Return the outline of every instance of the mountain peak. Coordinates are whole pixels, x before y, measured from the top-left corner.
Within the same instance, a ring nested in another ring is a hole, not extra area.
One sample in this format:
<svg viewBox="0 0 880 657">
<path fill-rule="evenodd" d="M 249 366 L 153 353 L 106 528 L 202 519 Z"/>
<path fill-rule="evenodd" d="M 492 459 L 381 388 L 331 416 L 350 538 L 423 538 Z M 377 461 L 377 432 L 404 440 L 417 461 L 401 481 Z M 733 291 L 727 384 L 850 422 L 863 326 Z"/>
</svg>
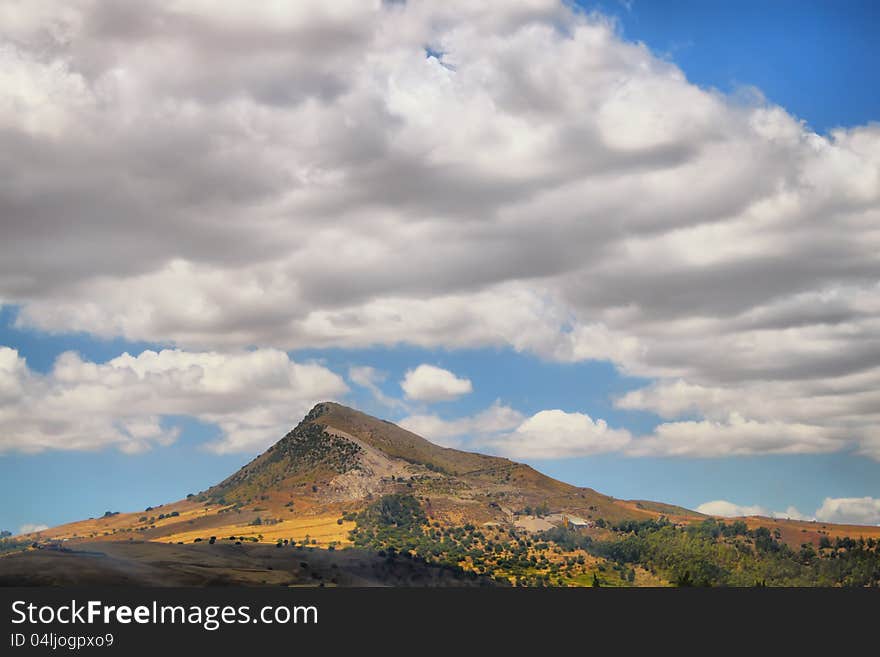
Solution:
<svg viewBox="0 0 880 657">
<path fill-rule="evenodd" d="M 313 422 L 319 418 L 330 413 L 336 408 L 354 411 L 354 409 L 352 409 L 336 402 L 330 401 L 322 401 L 315 404 L 309 412 L 304 416 L 303 421 Z"/>
<path fill-rule="evenodd" d="M 97 524 L 104 533 L 109 522 L 119 531 L 139 531 L 145 540 L 191 540 L 213 535 L 240 536 L 246 531 L 268 539 L 287 539 L 298 534 L 327 542 L 347 541 L 350 518 L 386 497 L 411 499 L 419 505 L 433 525 L 517 527 L 537 531 L 569 517 L 609 521 L 655 519 L 661 515 L 686 521 L 699 516 L 687 510 L 656 503 L 617 500 L 590 489 L 569 485 L 509 459 L 441 447 L 397 425 L 332 401 L 317 403 L 296 426 L 271 447 L 223 481 L 208 490 L 162 507 L 161 513 L 155 514 L 152 506 L 143 513 L 116 515 Z M 53 530 L 52 538 L 95 534 L 95 521 L 85 521 Z"/>
<path fill-rule="evenodd" d="M 423 501 L 434 518 L 469 522 L 510 524 L 516 511 L 539 508 L 572 513 L 582 518 L 602 517 L 608 520 L 656 517 L 690 512 L 665 505 L 628 503 L 601 494 L 589 488 L 579 488 L 544 475 L 529 466 L 503 458 L 439 446 L 395 424 L 330 400 L 317 403 L 290 432 L 241 469 L 204 493 L 203 499 L 238 509 L 265 510 L 284 515 L 294 509 L 325 513 L 360 508 L 371 500 L 392 493 L 407 493 Z"/>
</svg>

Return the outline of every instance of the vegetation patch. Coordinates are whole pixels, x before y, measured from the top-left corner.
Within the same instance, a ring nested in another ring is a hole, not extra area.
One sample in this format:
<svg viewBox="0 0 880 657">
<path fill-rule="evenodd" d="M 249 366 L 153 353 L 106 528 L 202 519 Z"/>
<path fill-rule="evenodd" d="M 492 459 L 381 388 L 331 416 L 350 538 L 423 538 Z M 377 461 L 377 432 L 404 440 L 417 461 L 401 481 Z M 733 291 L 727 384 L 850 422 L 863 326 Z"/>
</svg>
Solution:
<svg viewBox="0 0 880 657">
<path fill-rule="evenodd" d="M 444 526 L 437 522 L 430 524 L 418 500 L 410 494 L 395 494 L 382 497 L 360 513 L 348 516 L 357 522 L 349 537 L 355 546 L 375 551 L 389 559 L 415 559 L 471 574 L 487 575 L 499 583 L 526 586 L 610 585 L 618 586 L 631 584 L 635 576 L 633 568 L 611 564 L 604 570 L 599 570 L 600 561 L 587 554 L 581 546 L 570 544 L 576 534 L 559 534 L 560 542 L 565 538 L 565 545 L 557 543 L 551 538 L 537 538 L 527 532 L 497 527 L 478 527 L 472 524 L 457 526 Z"/>
<path fill-rule="evenodd" d="M 872 538 L 865 539 L 839 538 L 824 541 L 817 551 L 811 543 L 804 543 L 799 550 L 794 550 L 780 540 L 781 535 L 762 526 L 750 531 L 743 521 L 728 523 L 711 519 L 685 527 L 677 527 L 663 518 L 659 520 L 631 521 L 612 526 L 613 538 L 601 541 L 591 541 L 584 546 L 592 553 L 621 565 L 639 565 L 652 571 L 658 571 L 680 586 L 828 586 L 880 587 L 880 542 Z"/>
<path fill-rule="evenodd" d="M 216 504 L 227 504 L 227 499 L 239 501 L 257 496 L 264 490 L 276 488 L 289 477 L 303 477 L 311 481 L 320 476 L 341 474 L 360 468 L 359 454 L 364 450 L 353 441 L 325 432 L 323 426 L 302 422 L 266 452 L 234 475 L 209 491 L 198 499 Z"/>
</svg>

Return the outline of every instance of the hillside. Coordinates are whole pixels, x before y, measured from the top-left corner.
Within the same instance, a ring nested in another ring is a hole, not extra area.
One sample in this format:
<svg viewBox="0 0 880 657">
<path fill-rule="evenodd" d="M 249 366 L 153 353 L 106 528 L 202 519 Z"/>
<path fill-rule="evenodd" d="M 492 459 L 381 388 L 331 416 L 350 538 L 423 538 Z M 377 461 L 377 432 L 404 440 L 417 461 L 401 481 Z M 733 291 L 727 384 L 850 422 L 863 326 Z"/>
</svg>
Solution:
<svg viewBox="0 0 880 657">
<path fill-rule="evenodd" d="M 209 500 L 246 504 L 258 499 L 269 505 L 290 497 L 303 498 L 306 506 L 323 505 L 355 506 L 371 496 L 405 490 L 424 497 L 434 520 L 511 522 L 516 512 L 528 508 L 546 507 L 551 510 L 610 520 L 641 519 L 665 515 L 692 518 L 699 514 L 663 504 L 619 501 L 588 488 L 579 488 L 548 477 L 528 466 L 507 459 L 440 447 L 405 429 L 339 404 L 326 402 L 315 406 L 299 425 L 263 454 L 206 493 Z"/>
<path fill-rule="evenodd" d="M 507 459 L 441 447 L 391 423 L 335 403 L 327 402 L 316 405 L 293 430 L 242 468 L 208 490 L 179 501 L 155 506 L 136 512 L 112 514 L 55 527 L 25 538 L 48 540 L 115 540 L 131 538 L 166 542 L 191 541 L 207 535 L 235 535 L 267 541 L 307 535 L 317 545 L 345 545 L 354 523 L 339 520 L 343 514 L 357 512 L 378 496 L 408 492 L 422 499 L 431 522 L 551 526 L 536 515 L 569 514 L 589 520 L 601 518 L 609 522 L 655 518 L 664 515 L 685 522 L 698 518 L 700 514 L 660 503 L 617 500 L 588 488 L 580 488 L 552 479 L 528 466 Z"/>
<path fill-rule="evenodd" d="M 688 509 L 644 500 L 621 500 L 550 478 L 528 466 L 507 459 L 441 447 L 391 423 L 335 403 L 326 402 L 316 405 L 294 429 L 263 453 L 217 485 L 186 499 L 131 513 L 113 513 L 16 538 L 17 544 L 55 549 L 53 563 L 73 552 L 85 559 L 100 543 L 167 544 L 218 551 L 233 548 L 230 559 L 256 543 L 299 549 L 359 547 L 369 553 L 426 557 L 429 563 L 472 575 L 491 575 L 501 582 L 589 584 L 600 575 L 604 583 L 656 585 L 685 576 L 663 564 L 679 559 L 679 555 L 659 557 L 669 543 L 714 554 L 729 549 L 730 568 L 747 573 L 727 583 L 761 579 L 760 571 L 737 561 L 737 555 L 750 554 L 759 560 L 758 546 L 770 535 L 774 558 L 807 544 L 818 550 L 831 539 L 880 536 L 880 528 L 839 526 L 751 517 L 733 529 Z M 126 558 L 151 562 L 156 550 L 124 548 Z M 248 581 L 297 581 L 295 572 L 271 577 L 250 577 Z M 26 559 L 5 557 L 0 572 L 31 563 Z M 629 541 L 629 552 L 618 552 L 615 541 Z M 25 572 L 21 581 L 36 581 Z M 426 582 L 436 581 L 423 571 Z"/>
</svg>

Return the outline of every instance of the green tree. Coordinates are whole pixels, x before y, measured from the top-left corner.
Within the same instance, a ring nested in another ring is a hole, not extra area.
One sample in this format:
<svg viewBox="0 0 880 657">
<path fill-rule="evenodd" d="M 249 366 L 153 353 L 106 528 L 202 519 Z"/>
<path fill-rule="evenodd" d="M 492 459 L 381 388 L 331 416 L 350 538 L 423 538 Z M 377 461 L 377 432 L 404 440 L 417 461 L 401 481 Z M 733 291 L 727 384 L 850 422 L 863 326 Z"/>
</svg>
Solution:
<svg viewBox="0 0 880 657">
<path fill-rule="evenodd" d="M 686 570 L 683 574 L 676 578 L 676 586 L 681 587 L 689 587 L 693 586 L 693 581 L 691 577 L 690 571 Z"/>
</svg>

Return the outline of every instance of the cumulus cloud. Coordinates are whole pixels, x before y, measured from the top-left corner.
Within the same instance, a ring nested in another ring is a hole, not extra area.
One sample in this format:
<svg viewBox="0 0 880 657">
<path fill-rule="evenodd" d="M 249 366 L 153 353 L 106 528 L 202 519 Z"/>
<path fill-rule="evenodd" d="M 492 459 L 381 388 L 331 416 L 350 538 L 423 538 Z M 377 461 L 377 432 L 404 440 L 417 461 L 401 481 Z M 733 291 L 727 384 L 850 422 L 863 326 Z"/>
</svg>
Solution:
<svg viewBox="0 0 880 657">
<path fill-rule="evenodd" d="M 617 406 L 625 409 L 648 410 L 668 419 L 680 416 L 704 416 L 704 420 L 660 423 L 651 437 L 639 443 L 633 452 L 639 454 L 658 453 L 672 455 L 716 456 L 728 454 L 821 453 L 841 450 L 855 444 L 859 452 L 880 460 L 877 405 L 880 401 L 880 372 L 869 370 L 822 379 L 811 378 L 797 381 L 758 381 L 746 384 L 714 385 L 691 384 L 681 379 L 664 381 L 628 393 L 617 400 Z"/>
<path fill-rule="evenodd" d="M 740 505 L 724 500 L 716 500 L 699 505 L 695 510 L 705 514 L 726 517 L 759 516 L 800 520 L 814 520 L 833 523 L 869 525 L 880 525 L 880 499 L 868 496 L 851 498 L 825 498 L 821 506 L 810 516 L 800 513 L 797 508 L 790 506 L 784 511 L 771 511 L 760 505 Z"/>
<path fill-rule="evenodd" d="M 446 420 L 434 414 L 411 415 L 398 422 L 401 426 L 444 446 L 468 446 L 519 459 L 547 459 L 589 455 L 620 450 L 631 441 L 629 431 L 609 427 L 605 421 L 582 413 L 569 413 L 559 410 L 543 410 L 529 417 L 497 400 L 493 405 L 478 414 L 453 420 Z"/>
<path fill-rule="evenodd" d="M 657 426 L 652 434 L 633 442 L 628 449 L 628 453 L 635 456 L 686 456 L 707 457 L 736 456 L 762 454 L 786 454 L 825 453 L 839 450 L 844 443 L 838 438 L 840 431 L 802 424 L 772 421 L 764 422 L 745 419 L 737 414 L 731 414 L 727 420 L 721 422 L 707 421 L 687 421 L 664 423 Z"/>
<path fill-rule="evenodd" d="M 433 347 L 507 346 L 561 361 L 608 359 L 626 373 L 659 380 L 649 395 L 626 399 L 627 407 L 662 412 L 671 422 L 650 451 L 680 454 L 685 432 L 707 453 L 705 434 L 718 430 L 737 453 L 824 451 L 852 446 L 868 457 L 880 458 L 877 392 L 880 375 L 880 125 L 857 126 L 821 136 L 756 93 L 731 97 L 692 85 L 675 65 L 620 37 L 611 23 L 558 0 L 511 2 L 299 2 L 294 5 L 147 1 L 135 3 L 95 2 L 6 2 L 0 13 L 0 300 L 20 306 L 19 326 L 171 343 L 190 350 L 415 344 Z M 707 425 L 681 426 L 695 416 Z"/>
<path fill-rule="evenodd" d="M 490 407 L 474 415 L 450 420 L 445 420 L 434 414 L 423 414 L 409 415 L 398 422 L 399 425 L 438 444 L 445 446 L 462 446 L 465 438 L 477 440 L 512 430 L 523 422 L 524 416 L 514 409 L 496 400 Z"/>
<path fill-rule="evenodd" d="M 473 388 L 471 381 L 465 378 L 460 378 L 450 371 L 427 364 L 422 364 L 412 370 L 408 370 L 400 384 L 407 398 L 411 400 L 428 402 L 449 401 L 472 392 Z"/>
<path fill-rule="evenodd" d="M 857 498 L 826 498 L 821 506 L 816 512 L 816 518 L 821 521 L 827 522 L 872 525 L 880 525 L 880 498 L 866 497 Z"/>
<path fill-rule="evenodd" d="M 588 415 L 581 413 L 568 413 L 561 410 L 543 410 L 525 420 L 512 432 L 487 440 L 486 444 L 499 453 L 516 458 L 537 459 L 548 459 L 590 455 L 619 450 L 630 442 L 631 436 L 627 430 L 610 428 L 603 419 L 594 420 Z"/>
<path fill-rule="evenodd" d="M 785 511 L 776 511 L 771 514 L 774 518 L 795 520 L 799 520 L 803 521 L 808 520 L 813 520 L 814 517 L 803 514 L 795 506 L 788 506 Z"/>
<path fill-rule="evenodd" d="M 166 416 L 185 415 L 219 426 L 221 436 L 210 446 L 215 452 L 254 451 L 272 444 L 317 401 L 342 395 L 348 389 L 340 377 L 320 365 L 291 361 L 285 352 L 268 349 L 223 354 L 215 352 L 188 352 L 180 350 L 145 351 L 135 357 L 127 353 L 104 363 L 88 362 L 72 351 L 60 355 L 48 375 L 32 372 L 16 350 L 0 346 L 0 451 L 82 450 L 115 447 L 130 454 L 174 441 L 179 431 Z"/>
<path fill-rule="evenodd" d="M 784 519 L 799 520 L 808 520 L 813 519 L 806 516 L 793 506 L 789 506 L 785 511 L 771 511 L 761 505 L 740 505 L 724 500 L 715 500 L 698 505 L 695 510 L 701 513 L 714 516 L 729 517 L 759 516 Z"/>
<path fill-rule="evenodd" d="M 49 529 L 48 525 L 42 524 L 31 523 L 27 523 L 20 526 L 18 532 L 19 535 L 28 534 L 39 532 Z"/>
<path fill-rule="evenodd" d="M 750 506 L 744 506 L 735 504 L 725 500 L 715 500 L 698 505 L 695 510 L 701 513 L 725 517 L 754 516 L 769 516 L 770 512 L 763 507 L 758 505 Z"/>
</svg>

